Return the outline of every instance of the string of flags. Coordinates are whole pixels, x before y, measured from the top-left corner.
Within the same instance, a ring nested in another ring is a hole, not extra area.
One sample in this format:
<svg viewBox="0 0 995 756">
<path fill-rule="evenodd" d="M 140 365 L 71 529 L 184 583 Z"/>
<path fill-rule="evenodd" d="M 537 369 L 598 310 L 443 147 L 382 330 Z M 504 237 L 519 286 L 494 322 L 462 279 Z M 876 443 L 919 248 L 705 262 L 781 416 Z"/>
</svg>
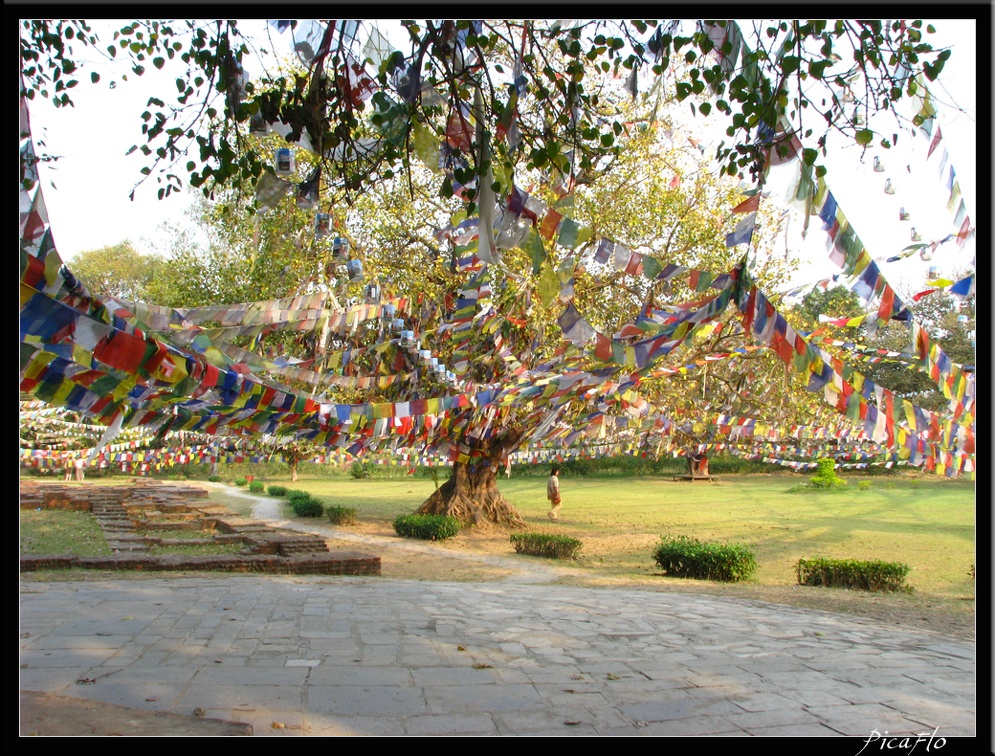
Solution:
<svg viewBox="0 0 995 756">
<path fill-rule="evenodd" d="M 303 378 L 305 368 L 258 358 L 250 369 L 249 356 L 231 349 L 234 335 L 259 337 L 273 327 L 312 330 L 320 326 L 347 333 L 373 317 L 383 319 L 391 302 L 337 312 L 317 300 L 170 311 L 95 300 L 61 263 L 52 240 L 40 191 L 21 185 L 21 389 L 47 402 L 59 404 L 107 423 L 164 434 L 168 431 L 284 433 L 353 454 L 418 447 L 454 462 L 468 462 L 477 456 L 470 440 L 495 432 L 509 419 L 500 412 L 510 409 L 530 430 L 529 441 L 551 438 L 573 445 L 606 431 L 607 411 L 620 410 L 615 422 L 651 418 L 655 431 L 674 427 L 635 391 L 659 360 L 693 335 L 712 327 L 733 301 L 744 314 L 744 327 L 806 376 L 810 390 L 825 389 L 827 400 L 853 420 L 863 420 L 863 432 L 899 448 L 898 454 L 940 470 L 966 470 L 973 451 L 973 432 L 940 424 L 937 418 L 905 402 L 903 418 L 893 410 L 873 413 L 871 404 L 845 401 L 858 387 L 876 395 L 878 388 L 847 373 L 805 344 L 748 279 L 742 267 L 718 275 L 665 263 L 604 238 L 594 243 L 592 230 L 516 189 L 510 200 L 495 207 L 496 249 L 505 231 L 515 232 L 543 271 L 553 271 L 563 309 L 558 322 L 569 346 L 562 351 L 560 363 L 530 370 L 496 337 L 488 342 L 513 379 L 491 388 L 405 401 L 351 405 L 318 400 L 255 378 L 253 368 Z M 590 242 L 597 262 L 610 264 L 619 272 L 665 282 L 685 275 L 694 292 L 718 292 L 666 312 L 648 313 L 615 336 L 600 335 L 574 306 L 572 270 L 580 256 L 568 258 L 558 272 L 547 264 L 543 241 L 571 250 Z M 502 321 L 489 303 L 487 273 L 495 258 L 491 254 L 459 294 L 446 327 L 455 339 L 456 367 L 464 376 L 471 357 L 466 333 L 475 327 L 484 333 Z M 921 340 L 920 353 L 935 356 L 936 371 L 949 371 L 927 340 Z M 733 212 L 754 214 L 760 200 L 750 197 Z M 596 397 L 598 410 L 585 412 L 586 426 L 565 420 L 578 417 Z M 459 232 L 473 236 L 472 223 Z M 223 325 L 204 329 L 209 320 Z M 893 297 L 887 314 L 896 313 Z"/>
</svg>

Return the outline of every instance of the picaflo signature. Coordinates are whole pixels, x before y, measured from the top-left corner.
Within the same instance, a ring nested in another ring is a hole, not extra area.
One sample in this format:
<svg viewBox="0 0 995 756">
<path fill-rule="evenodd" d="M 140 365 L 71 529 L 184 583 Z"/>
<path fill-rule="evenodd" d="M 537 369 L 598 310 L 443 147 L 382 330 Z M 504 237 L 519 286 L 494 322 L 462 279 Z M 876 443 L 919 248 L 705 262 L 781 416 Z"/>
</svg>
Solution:
<svg viewBox="0 0 995 756">
<path fill-rule="evenodd" d="M 932 748 L 941 749 L 946 745 L 946 738 L 937 736 L 938 727 L 932 733 L 922 732 L 917 735 L 889 736 L 888 730 L 881 733 L 874 729 L 866 739 L 864 745 L 855 756 L 860 756 L 869 746 L 876 745 L 879 751 L 902 750 L 909 754 L 913 753 L 920 744 L 924 744 L 925 752 L 930 752 Z"/>
</svg>

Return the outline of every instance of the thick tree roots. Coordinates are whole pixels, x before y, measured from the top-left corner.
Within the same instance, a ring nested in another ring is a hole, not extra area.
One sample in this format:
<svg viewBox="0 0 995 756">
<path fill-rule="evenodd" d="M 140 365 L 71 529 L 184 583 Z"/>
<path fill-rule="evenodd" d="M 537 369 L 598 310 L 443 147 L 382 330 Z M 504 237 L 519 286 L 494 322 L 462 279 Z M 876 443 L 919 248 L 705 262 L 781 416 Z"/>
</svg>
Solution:
<svg viewBox="0 0 995 756">
<path fill-rule="evenodd" d="M 458 465 L 451 478 L 430 496 L 415 513 L 418 514 L 435 514 L 455 517 L 465 524 L 477 527 L 499 526 L 514 528 L 525 527 L 525 523 L 515 508 L 497 491 L 495 468 L 479 473 L 469 473 L 463 465 Z"/>
</svg>

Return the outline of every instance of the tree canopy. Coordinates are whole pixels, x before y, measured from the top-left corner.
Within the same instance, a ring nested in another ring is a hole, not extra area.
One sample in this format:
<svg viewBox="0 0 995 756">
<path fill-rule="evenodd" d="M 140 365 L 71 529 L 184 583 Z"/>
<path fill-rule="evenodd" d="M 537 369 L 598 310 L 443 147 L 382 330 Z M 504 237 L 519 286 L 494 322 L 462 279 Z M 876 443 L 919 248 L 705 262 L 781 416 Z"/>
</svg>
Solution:
<svg viewBox="0 0 995 756">
<path fill-rule="evenodd" d="M 837 222 L 831 238 L 848 274 L 858 270 L 883 322 L 913 319 L 849 228 L 824 182 L 817 150 L 800 148 L 813 135 L 807 114 L 824 94 L 823 132 L 840 129 L 865 146 L 873 139 L 842 103 L 888 109 L 936 76 L 948 54 L 924 43 L 920 22 L 779 22 L 745 33 L 735 22 L 432 22 L 405 22 L 411 52 L 395 51 L 383 35 L 361 39 L 353 21 L 313 25 L 296 39 L 307 66 L 288 75 L 248 77 L 241 67 L 249 50 L 235 22 L 134 22 L 116 32 L 107 53 L 133 56 L 133 73 L 183 62 L 174 104 L 153 96 L 144 114 L 146 176 L 156 175 L 163 198 L 186 183 L 206 190 L 207 249 L 177 248 L 159 268 L 143 302 L 63 267 L 48 229 L 22 100 L 22 176 L 21 325 L 22 390 L 118 427 L 276 437 L 328 448 L 425 454 L 453 463 L 454 475 L 422 509 L 451 512 L 467 521 L 517 523 L 517 514 L 498 494 L 494 477 L 502 459 L 520 447 L 677 450 L 682 444 L 794 440 L 836 444 L 954 472 L 971 468 L 974 382 L 914 323 L 915 365 L 939 385 L 948 406 L 925 408 L 804 336 L 828 300 L 794 313 L 769 293 L 784 282 L 785 268 L 771 253 L 777 220 L 759 192 L 733 179 L 749 171 L 760 181 L 771 162 L 797 161 L 810 189 L 798 188 L 812 213 Z M 73 45 L 102 45 L 82 22 L 21 22 L 26 97 L 47 96 L 69 105 Z M 699 113 L 730 119 L 716 171 L 674 111 L 685 102 Z"/>
</svg>

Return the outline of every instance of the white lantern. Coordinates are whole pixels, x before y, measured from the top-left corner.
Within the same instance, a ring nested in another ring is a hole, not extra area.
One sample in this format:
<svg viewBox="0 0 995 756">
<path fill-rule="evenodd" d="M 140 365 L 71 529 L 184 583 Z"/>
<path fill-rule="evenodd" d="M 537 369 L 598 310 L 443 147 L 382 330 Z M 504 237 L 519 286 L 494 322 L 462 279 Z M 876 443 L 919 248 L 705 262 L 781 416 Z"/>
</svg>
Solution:
<svg viewBox="0 0 995 756">
<path fill-rule="evenodd" d="M 274 162 L 276 175 L 281 176 L 288 176 L 294 174 L 296 170 L 295 160 L 293 151 L 289 148 L 278 148 L 274 154 Z"/>
</svg>

